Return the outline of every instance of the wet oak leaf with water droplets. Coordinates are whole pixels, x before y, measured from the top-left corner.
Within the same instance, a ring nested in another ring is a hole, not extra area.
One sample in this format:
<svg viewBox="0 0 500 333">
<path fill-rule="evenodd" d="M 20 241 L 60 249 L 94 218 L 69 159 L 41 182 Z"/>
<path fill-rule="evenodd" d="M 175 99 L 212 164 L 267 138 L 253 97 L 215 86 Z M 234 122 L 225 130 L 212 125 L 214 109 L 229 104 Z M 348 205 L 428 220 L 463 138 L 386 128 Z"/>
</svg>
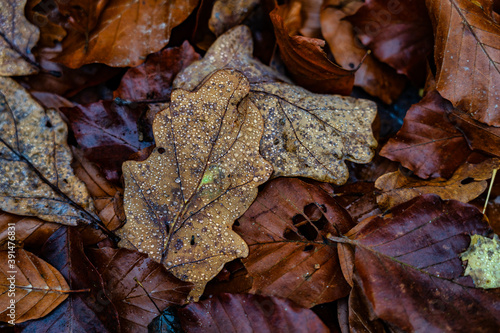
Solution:
<svg viewBox="0 0 500 333">
<path fill-rule="evenodd" d="M 202 294 L 205 284 L 222 269 L 224 264 L 238 257 L 245 257 L 248 252 L 247 244 L 230 229 L 233 223 L 250 205 L 257 195 L 257 186 L 265 182 L 272 173 L 272 167 L 259 155 L 259 144 L 263 131 L 263 122 L 258 110 L 249 99 L 243 99 L 249 94 L 249 82 L 241 73 L 222 69 L 209 77 L 197 91 L 191 92 L 179 89 L 172 93 L 170 107 L 157 114 L 153 125 L 156 147 L 148 158 L 141 162 L 129 161 L 124 164 L 126 225 L 117 232 L 123 238 L 119 246 L 138 249 L 146 253 L 153 259 L 164 264 L 171 273 L 183 280 L 193 282 L 196 287 L 191 295 L 195 298 Z"/>
<path fill-rule="evenodd" d="M 36 216 L 47 221 L 56 222 L 75 226 L 77 222 L 94 223 L 99 223 L 93 211 L 93 203 L 84 184 L 74 174 L 70 165 L 72 157 L 71 152 L 67 144 L 67 128 L 59 114 L 53 109 L 44 110 L 22 87 L 10 78 L 0 77 L 0 116 L 0 209 L 14 214 Z"/>
<path fill-rule="evenodd" d="M 5 0 L 0 3 L 0 75 L 7 76 L 28 75 L 37 72 L 38 68 L 33 65 L 35 59 L 30 50 L 35 46 L 39 38 L 39 31 L 37 27 L 29 22 L 24 15 L 24 8 L 27 0 Z"/>
<path fill-rule="evenodd" d="M 487 289 L 492 288 L 500 288 L 500 243 L 498 235 L 494 234 L 492 238 L 485 237 L 480 235 L 472 235 L 470 246 L 461 256 L 462 261 L 467 264 L 464 274 L 466 276 L 471 276 L 476 287 Z"/>
</svg>

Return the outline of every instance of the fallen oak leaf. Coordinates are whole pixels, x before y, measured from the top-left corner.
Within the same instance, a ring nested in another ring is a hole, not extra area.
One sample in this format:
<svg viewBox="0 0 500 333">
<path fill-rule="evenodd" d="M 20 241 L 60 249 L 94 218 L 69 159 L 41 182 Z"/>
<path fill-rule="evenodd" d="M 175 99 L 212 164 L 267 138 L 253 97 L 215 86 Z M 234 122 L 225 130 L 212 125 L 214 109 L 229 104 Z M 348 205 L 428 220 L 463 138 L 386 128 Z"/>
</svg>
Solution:
<svg viewBox="0 0 500 333">
<path fill-rule="evenodd" d="M 247 255 L 248 248 L 243 240 L 231 230 L 231 225 L 250 205 L 257 195 L 257 186 L 266 181 L 272 172 L 272 167 L 260 156 L 258 144 L 262 135 L 263 121 L 256 107 L 248 99 L 242 100 L 249 92 L 249 81 L 240 73 L 222 69 L 209 77 L 197 91 L 190 92 L 179 89 L 172 93 L 170 107 L 157 114 L 153 125 L 156 147 L 147 160 L 141 162 L 129 161 L 124 163 L 126 224 L 117 233 L 123 238 L 119 245 L 123 247 L 136 248 L 147 253 L 152 259 L 165 265 L 168 270 L 180 279 L 195 283 L 195 288 L 191 294 L 195 299 L 202 294 L 205 284 L 223 268 L 224 263 Z"/>
<path fill-rule="evenodd" d="M 28 75 L 37 72 L 39 68 L 31 51 L 39 39 L 39 31 L 37 27 L 29 22 L 24 15 L 24 9 L 27 0 L 9 0 L 0 2 L 0 75 L 5 76 L 9 76 Z"/>
<path fill-rule="evenodd" d="M 399 171 L 386 174 L 377 179 L 375 186 L 383 192 L 377 198 L 377 202 L 382 209 L 388 209 L 420 195 L 432 193 L 439 195 L 443 199 L 454 199 L 465 203 L 474 199 L 482 193 L 487 187 L 487 179 L 491 178 L 493 169 L 500 169 L 500 160 L 495 158 L 484 161 L 479 164 L 471 164 L 467 162 L 457 169 L 453 176 L 448 180 L 438 179 L 426 181 L 406 176 Z"/>
<path fill-rule="evenodd" d="M 45 110 L 18 84 L 10 78 L 0 77 L 0 112 L 0 173 L 1 177 L 0 188 L 0 209 L 14 214 L 35 216 L 48 221 L 71 225 L 75 225 L 80 221 L 87 223 L 99 224 L 100 222 L 94 214 L 92 201 L 84 185 L 73 173 L 70 164 L 72 158 L 70 150 L 66 143 L 67 137 L 67 128 L 58 113 L 51 109 Z"/>
<path fill-rule="evenodd" d="M 29 320 L 40 318 L 46 316 L 67 298 L 70 289 L 63 276 L 55 268 L 33 254 L 23 249 L 16 249 L 15 260 L 9 257 L 9 251 L 0 251 L 0 282 L 0 306 L 2 310 L 0 313 L 0 321 L 8 322 L 14 318 L 16 324 Z M 14 289 L 14 295 L 9 296 L 9 289 Z M 12 300 L 15 300 L 13 313 L 11 309 Z M 13 275 L 12 271 L 16 272 L 14 275 L 14 280 L 10 279 Z M 15 287 L 11 288 L 11 280 Z"/>
<path fill-rule="evenodd" d="M 500 244 L 498 236 L 496 234 L 491 238 L 486 237 L 479 235 L 472 235 L 470 246 L 461 256 L 462 261 L 468 263 L 464 273 L 464 276 L 471 276 L 476 287 L 483 288 L 500 288 Z"/>
</svg>

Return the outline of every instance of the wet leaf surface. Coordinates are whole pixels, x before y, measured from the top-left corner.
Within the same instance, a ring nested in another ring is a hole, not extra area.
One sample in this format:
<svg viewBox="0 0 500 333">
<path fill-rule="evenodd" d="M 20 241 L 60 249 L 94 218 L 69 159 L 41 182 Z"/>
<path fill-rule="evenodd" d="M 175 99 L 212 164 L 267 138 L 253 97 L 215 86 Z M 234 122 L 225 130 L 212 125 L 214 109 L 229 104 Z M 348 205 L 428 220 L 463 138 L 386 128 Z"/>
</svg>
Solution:
<svg viewBox="0 0 500 333">
<path fill-rule="evenodd" d="M 35 57 L 30 52 L 37 42 L 39 37 L 39 31 L 37 27 L 29 22 L 24 15 L 24 8 L 26 4 L 26 0 L 5 0 L 0 3 L 0 75 L 5 76 L 25 75 L 34 73 L 39 70 L 34 64 Z"/>
<path fill-rule="evenodd" d="M 66 142 L 67 138 L 67 131 L 66 126 L 57 112 L 51 109 L 45 110 L 20 86 L 11 79 L 0 77 L 0 105 L 0 172 L 2 179 L 0 186 L 0 208 L 14 214 L 35 216 L 48 221 L 72 225 L 76 225 L 79 221 L 97 224 L 97 219 L 93 213 L 93 203 L 83 183 L 75 177 L 70 166 L 71 152 Z"/>
<path fill-rule="evenodd" d="M 497 159 L 490 159 L 478 164 L 473 164 L 465 163 L 458 169 L 449 180 L 438 179 L 425 181 L 417 178 L 407 176 L 398 171 L 381 176 L 375 183 L 376 187 L 384 193 L 377 196 L 377 201 L 382 209 L 388 209 L 423 194 L 433 193 L 438 195 L 443 199 L 454 199 L 466 203 L 476 198 L 486 189 L 488 184 L 486 180 L 491 178 L 493 170 L 500 168 L 500 161 Z"/>
<path fill-rule="evenodd" d="M 464 276 L 471 276 L 476 287 L 483 288 L 500 288 L 500 244 L 497 234 L 492 238 L 484 237 L 480 235 L 471 235 L 471 243 L 467 251 L 461 254 L 462 261 L 467 264 Z"/>
<path fill-rule="evenodd" d="M 14 263 L 9 260 L 8 251 L 0 251 L 0 305 L 2 309 L 0 313 L 0 321 L 8 322 L 11 318 L 7 315 L 11 312 L 7 307 L 11 304 L 11 300 L 15 300 L 14 320 L 16 324 L 29 320 L 44 317 L 52 311 L 68 297 L 67 291 L 70 289 L 64 278 L 58 270 L 33 254 L 22 249 L 16 249 Z M 15 289 L 13 297 L 9 295 L 11 277 L 14 276 L 14 281 Z"/>
<path fill-rule="evenodd" d="M 219 272 L 225 263 L 239 257 L 246 256 L 248 249 L 244 241 L 231 230 L 231 225 L 250 205 L 257 195 L 257 186 L 268 180 L 273 168 L 259 155 L 258 146 L 263 130 L 263 122 L 258 110 L 251 101 L 242 99 L 249 93 L 248 80 L 238 72 L 225 70 L 214 73 L 195 93 L 179 89 L 173 92 L 170 107 L 157 115 L 153 127 L 156 143 L 156 147 L 146 161 L 138 162 L 129 161 L 124 164 L 126 225 L 118 232 L 122 239 L 120 246 L 139 249 L 166 266 L 169 271 L 182 280 L 193 282 L 197 286 L 191 295 L 196 298 L 202 294 L 205 284 Z"/>
<path fill-rule="evenodd" d="M 265 333 L 280 332 L 330 332 L 312 310 L 301 308 L 289 301 L 275 297 L 266 297 L 258 295 L 238 294 L 223 294 L 197 303 L 191 304 L 178 310 L 178 315 L 183 329 L 189 332 L 246 332 L 261 332 Z"/>
<path fill-rule="evenodd" d="M 160 314 L 157 309 L 162 310 L 171 305 L 179 305 L 183 304 L 191 288 L 190 284 L 179 280 L 167 272 L 163 266 L 148 258 L 143 254 L 125 249 L 114 249 L 105 247 L 100 249 L 90 249 L 87 254 L 103 278 L 106 294 L 118 311 L 121 328 L 123 333 L 145 332 L 149 323 Z M 141 282 L 143 289 L 137 282 Z"/>
<path fill-rule="evenodd" d="M 249 256 L 242 260 L 249 274 L 253 279 L 253 285 L 250 293 L 285 297 L 304 307 L 311 307 L 317 304 L 333 301 L 347 295 L 350 289 L 342 276 L 336 247 L 325 244 L 322 240 L 329 234 L 336 235 L 347 232 L 354 224 L 347 212 L 338 205 L 334 199 L 317 187 L 297 179 L 279 178 L 269 183 L 259 195 L 254 203 L 240 219 L 233 229 L 244 238 L 250 249 Z"/>
<path fill-rule="evenodd" d="M 237 25 L 241 24 L 242 22 L 260 2 L 259 0 L 218 0 L 214 2 L 211 15 L 208 23 L 211 31 L 217 36 L 218 36 Z"/>
</svg>

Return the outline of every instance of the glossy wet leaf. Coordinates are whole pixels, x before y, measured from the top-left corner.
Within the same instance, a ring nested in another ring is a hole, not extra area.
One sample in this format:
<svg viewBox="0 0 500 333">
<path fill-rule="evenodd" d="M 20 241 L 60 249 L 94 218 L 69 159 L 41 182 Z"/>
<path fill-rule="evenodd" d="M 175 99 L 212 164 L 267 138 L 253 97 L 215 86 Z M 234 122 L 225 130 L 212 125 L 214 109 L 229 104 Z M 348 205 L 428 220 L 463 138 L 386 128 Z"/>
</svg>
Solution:
<svg viewBox="0 0 500 333">
<path fill-rule="evenodd" d="M 497 159 L 490 159 L 478 164 L 473 164 L 465 163 L 457 170 L 449 180 L 438 179 L 425 181 L 417 178 L 407 176 L 398 171 L 386 174 L 377 179 L 375 186 L 383 192 L 377 198 L 377 202 L 383 209 L 387 209 L 402 203 L 420 195 L 432 193 L 439 195 L 443 199 L 453 199 L 461 201 L 465 203 L 474 199 L 478 196 L 486 189 L 488 184 L 486 180 L 491 178 L 493 169 L 500 169 L 500 161 Z"/>
<path fill-rule="evenodd" d="M 10 78 L 0 77 L 0 107 L 0 209 L 14 214 L 35 216 L 48 221 L 72 225 L 76 225 L 78 221 L 97 223 L 97 219 L 93 213 L 93 203 L 84 184 L 73 174 L 70 164 L 72 158 L 70 150 L 67 144 L 67 129 L 59 114 L 53 109 L 44 110 L 22 87 Z"/>
<path fill-rule="evenodd" d="M 7 308 L 10 304 L 11 299 L 15 299 L 15 315 L 14 319 L 16 324 L 29 320 L 44 317 L 52 311 L 68 297 L 67 291 L 70 289 L 64 278 L 58 270 L 43 260 L 31 253 L 16 247 L 14 263 L 9 256 L 8 251 L 0 251 L 0 297 L 0 321 L 6 322 L 11 320 L 8 315 L 11 311 Z M 9 297 L 10 280 L 6 280 L 13 275 L 15 276 L 15 295 Z"/>
<path fill-rule="evenodd" d="M 170 107 L 157 114 L 153 127 L 156 147 L 148 158 L 141 162 L 129 161 L 124 164 L 126 225 L 118 231 L 122 239 L 120 246 L 139 249 L 153 259 L 161 263 L 178 278 L 195 283 L 194 297 L 201 295 L 205 284 L 218 273 L 226 262 L 247 255 L 248 248 L 243 240 L 231 230 L 232 224 L 250 205 L 257 195 L 257 186 L 268 180 L 273 168 L 260 156 L 258 144 L 262 135 L 263 122 L 258 110 L 249 99 L 243 100 L 249 91 L 248 80 L 238 72 L 224 70 L 214 73 L 195 93 L 178 89 L 172 93 Z"/>
<path fill-rule="evenodd" d="M 476 287 L 483 288 L 500 288 L 500 243 L 497 235 L 494 235 L 493 238 L 484 237 L 480 235 L 472 235 L 470 246 L 461 256 L 462 261 L 467 264 L 464 274 L 466 276 L 471 276 Z"/>
<path fill-rule="evenodd" d="M 348 213 L 337 204 L 335 200 L 320 188 L 297 179 L 279 178 L 266 185 L 253 204 L 238 221 L 234 229 L 247 243 L 250 249 L 249 256 L 242 260 L 254 282 L 250 292 L 287 298 L 304 307 L 311 307 L 315 305 L 336 300 L 347 295 L 350 289 L 342 274 L 336 246 L 326 244 L 322 241 L 328 234 L 337 235 L 347 232 L 354 224 Z"/>
<path fill-rule="evenodd" d="M 486 235 L 491 231 L 481 212 L 474 207 L 454 200 L 444 201 L 435 195 L 424 195 L 396 207 L 388 215 L 367 219 L 346 234 L 351 240 L 354 247 L 354 283 L 361 291 L 364 299 L 369 305 L 370 318 L 378 317 L 404 331 L 461 331 L 471 328 L 478 332 L 496 332 L 500 327 L 500 296 L 497 292 L 474 288 L 470 277 L 464 277 L 460 254 L 468 247 L 471 234 Z"/>
<path fill-rule="evenodd" d="M 434 55 L 436 64 L 436 87 L 442 96 L 452 102 L 455 107 L 471 115 L 474 119 L 492 126 L 500 126 L 500 96 L 497 91 L 500 84 L 500 66 L 499 62 L 500 54 L 500 26 L 494 18 L 492 2 L 483 0 L 470 1 L 466 0 L 425 0 L 434 29 L 435 43 Z"/>
<path fill-rule="evenodd" d="M 27 0 L 3 0 L 0 4 L 0 75 L 5 76 L 27 75 L 37 72 L 38 68 L 33 65 L 35 59 L 31 51 L 37 42 L 39 37 L 39 29 L 28 21 L 24 15 L 24 8 Z"/>
</svg>

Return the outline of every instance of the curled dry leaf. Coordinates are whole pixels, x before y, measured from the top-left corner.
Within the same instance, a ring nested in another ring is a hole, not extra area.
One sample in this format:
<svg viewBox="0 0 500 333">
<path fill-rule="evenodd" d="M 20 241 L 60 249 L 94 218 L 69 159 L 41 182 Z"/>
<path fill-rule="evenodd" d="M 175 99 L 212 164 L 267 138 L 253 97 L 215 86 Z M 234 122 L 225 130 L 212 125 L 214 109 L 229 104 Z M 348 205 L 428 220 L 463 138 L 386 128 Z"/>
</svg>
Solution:
<svg viewBox="0 0 500 333">
<path fill-rule="evenodd" d="M 217 36 L 218 36 L 235 26 L 241 23 L 252 11 L 260 2 L 260 0 L 216 0 L 213 6 L 211 16 L 208 23 L 211 31 Z"/>
<path fill-rule="evenodd" d="M 30 51 L 35 45 L 39 38 L 39 31 L 37 27 L 29 22 L 24 15 L 24 8 L 26 4 L 26 0 L 3 0 L 0 5 L 0 75 L 5 76 L 28 75 L 37 72 L 38 68 L 34 64 L 34 57 Z"/>
<path fill-rule="evenodd" d="M 0 249 L 7 250 L 9 239 L 12 243 L 12 237 L 13 229 L 8 227 L 14 224 L 15 230 L 15 240 L 16 246 L 22 247 L 39 248 L 45 243 L 45 241 L 62 225 L 55 223 L 46 222 L 37 218 L 15 215 L 0 211 Z"/>
<path fill-rule="evenodd" d="M 68 23 L 76 30 L 88 36 L 90 32 L 97 24 L 101 13 L 109 1 L 107 0 L 66 0 L 64 1 L 57 1 L 57 5 L 60 13 L 68 17 Z"/>
<path fill-rule="evenodd" d="M 500 96 L 497 91 L 500 84 L 500 26 L 493 18 L 492 2 L 484 0 L 471 1 L 467 0 L 425 0 L 434 29 L 435 41 L 435 48 L 434 55 L 437 69 L 436 74 L 436 87 L 442 96 L 452 102 L 455 107 L 470 114 L 473 118 L 488 125 L 500 127 Z"/>
<path fill-rule="evenodd" d="M 249 99 L 257 106 L 265 122 L 264 135 L 260 143 L 260 152 L 274 167 L 274 177 L 285 176 L 301 176 L 338 184 L 344 183 L 349 176 L 344 160 L 366 163 L 372 159 L 376 145 L 371 129 L 371 125 L 376 115 L 376 105 L 371 101 L 338 96 L 313 94 L 300 87 L 278 82 L 281 76 L 275 71 L 252 57 L 251 33 L 246 26 L 239 26 L 220 36 L 201 61 L 194 63 L 179 74 L 174 82 L 174 87 L 186 89 L 194 89 L 204 76 L 219 68 L 232 67 L 247 75 L 251 84 Z M 236 41 L 244 41 L 245 48 L 234 49 Z"/>
<path fill-rule="evenodd" d="M 467 276 L 471 276 L 476 287 L 485 288 L 500 288 L 500 244 L 498 235 L 496 235 L 492 238 L 484 237 L 480 235 L 472 235 L 470 246 L 461 256 L 462 261 L 466 262 L 467 266 L 464 275 Z"/>
<path fill-rule="evenodd" d="M 298 179 L 281 178 L 268 183 L 252 205 L 239 220 L 234 230 L 243 237 L 250 249 L 249 256 L 242 260 L 254 282 L 250 292 L 287 298 L 304 307 L 311 307 L 322 303 L 334 301 L 347 295 L 350 288 L 342 276 L 336 246 L 330 246 L 322 241 L 328 234 L 337 235 L 347 232 L 354 224 L 348 213 L 338 205 L 334 199 L 319 188 Z"/>
<path fill-rule="evenodd" d="M 48 221 L 72 225 L 76 225 L 78 221 L 99 223 L 93 212 L 93 204 L 85 186 L 73 173 L 70 164 L 72 158 L 70 149 L 67 145 L 67 128 L 58 113 L 52 109 L 44 110 L 23 88 L 10 78 L 0 77 L 0 112 L 0 209 L 14 214 L 35 216 Z"/>
<path fill-rule="evenodd" d="M 172 1 L 166 0 L 157 1 L 153 0 L 109 0 L 99 17 L 97 24 L 87 36 L 76 30 L 70 30 L 63 42 L 63 51 L 54 59 L 70 68 L 77 68 L 83 65 L 97 62 L 116 67 L 137 66 L 142 63 L 147 55 L 159 51 L 168 43 L 171 30 L 185 20 L 196 6 L 199 0 L 176 0 Z"/>
<path fill-rule="evenodd" d="M 88 250 L 88 256 L 102 276 L 104 282 L 106 293 L 113 305 L 117 309 L 122 330 L 121 332 L 126 333 L 146 332 L 148 325 L 162 310 L 169 306 L 183 304 L 191 288 L 190 284 L 179 280 L 167 272 L 163 266 L 148 258 L 143 254 L 125 249 L 100 248 Z"/>
<path fill-rule="evenodd" d="M 188 332 L 201 333 L 211 332 L 215 333 L 236 332 L 251 332 L 268 333 L 281 332 L 285 333 L 300 332 L 323 333 L 330 332 L 328 329 L 312 310 L 301 308 L 287 300 L 274 297 L 266 297 L 258 295 L 240 294 L 229 294 L 225 293 L 187 306 L 178 310 L 178 315 L 183 329 Z"/>
<path fill-rule="evenodd" d="M 22 249 L 16 249 L 15 259 L 9 258 L 9 251 L 0 251 L 0 298 L 0 321 L 7 322 L 14 319 L 16 324 L 29 320 L 40 318 L 46 316 L 68 297 L 67 291 L 70 289 L 64 278 L 60 272 L 46 262 L 29 252 Z M 7 307 L 12 305 L 11 300 L 15 300 L 13 316 L 8 316 L 13 312 Z M 9 297 L 10 290 L 14 288 L 14 295 Z M 11 288 L 11 280 L 15 287 Z"/>
<path fill-rule="evenodd" d="M 441 97 L 437 91 L 433 90 L 427 93 L 419 103 L 414 105 L 408 110 L 402 127 L 393 138 L 388 141 L 381 150 L 380 155 L 399 162 L 405 167 L 411 170 L 418 176 L 422 178 L 437 177 L 449 178 L 458 167 L 463 164 L 472 152 L 469 148 L 462 134 L 447 118 L 447 114 L 455 110 L 450 102 Z"/>
<path fill-rule="evenodd" d="M 257 186 L 268 180 L 273 168 L 260 156 L 258 144 L 262 136 L 263 122 L 258 110 L 249 99 L 243 100 L 250 90 L 248 80 L 238 72 L 224 70 L 214 73 L 195 93 L 179 89 L 173 92 L 170 107 L 157 115 L 153 124 L 156 146 L 149 158 L 141 162 L 129 161 L 124 164 L 126 225 L 118 231 L 122 239 L 119 246 L 138 249 L 146 253 L 153 259 L 164 264 L 171 273 L 183 280 L 196 283 L 192 295 L 195 299 L 202 294 L 205 284 L 221 270 L 224 264 L 238 257 L 245 257 L 248 252 L 247 244 L 230 229 L 233 223 L 250 205 L 257 195 Z"/>
<path fill-rule="evenodd" d="M 298 29 L 288 25 L 287 19 L 288 11 L 292 8 L 287 5 L 282 5 L 271 11 L 270 16 L 273 23 L 281 57 L 292 77 L 297 83 L 309 90 L 319 93 L 330 93 L 349 94 L 352 89 L 354 81 L 354 71 L 346 70 L 329 60 L 322 48 L 326 45 L 324 40 L 296 35 L 293 30 Z"/>
<path fill-rule="evenodd" d="M 399 171 L 394 172 L 381 176 L 375 183 L 375 187 L 384 192 L 377 197 L 377 203 L 384 209 L 388 209 L 420 195 L 431 193 L 437 194 L 443 199 L 451 199 L 458 200 L 465 203 L 474 199 L 482 193 L 487 187 L 487 179 L 491 178 L 493 169 L 500 169 L 500 160 L 495 158 L 487 160 L 479 164 L 471 164 L 467 162 L 457 169 L 453 176 L 448 180 L 438 179 L 425 181 L 414 177 L 405 176 Z"/>
<path fill-rule="evenodd" d="M 351 230 L 346 236 L 350 238 L 349 244 L 339 246 L 355 246 L 354 277 L 355 288 L 359 288 L 362 293 L 364 301 L 368 302 L 369 319 L 378 317 L 406 332 L 420 331 L 439 332 L 446 331 L 459 332 L 469 327 L 478 332 L 496 332 L 500 327 L 500 295 L 496 292 L 473 288 L 471 279 L 462 275 L 464 270 L 459 255 L 469 246 L 470 234 L 486 235 L 491 231 L 481 212 L 474 207 L 454 200 L 444 201 L 435 195 L 424 195 L 391 209 L 390 215 L 367 219 Z"/>
</svg>

